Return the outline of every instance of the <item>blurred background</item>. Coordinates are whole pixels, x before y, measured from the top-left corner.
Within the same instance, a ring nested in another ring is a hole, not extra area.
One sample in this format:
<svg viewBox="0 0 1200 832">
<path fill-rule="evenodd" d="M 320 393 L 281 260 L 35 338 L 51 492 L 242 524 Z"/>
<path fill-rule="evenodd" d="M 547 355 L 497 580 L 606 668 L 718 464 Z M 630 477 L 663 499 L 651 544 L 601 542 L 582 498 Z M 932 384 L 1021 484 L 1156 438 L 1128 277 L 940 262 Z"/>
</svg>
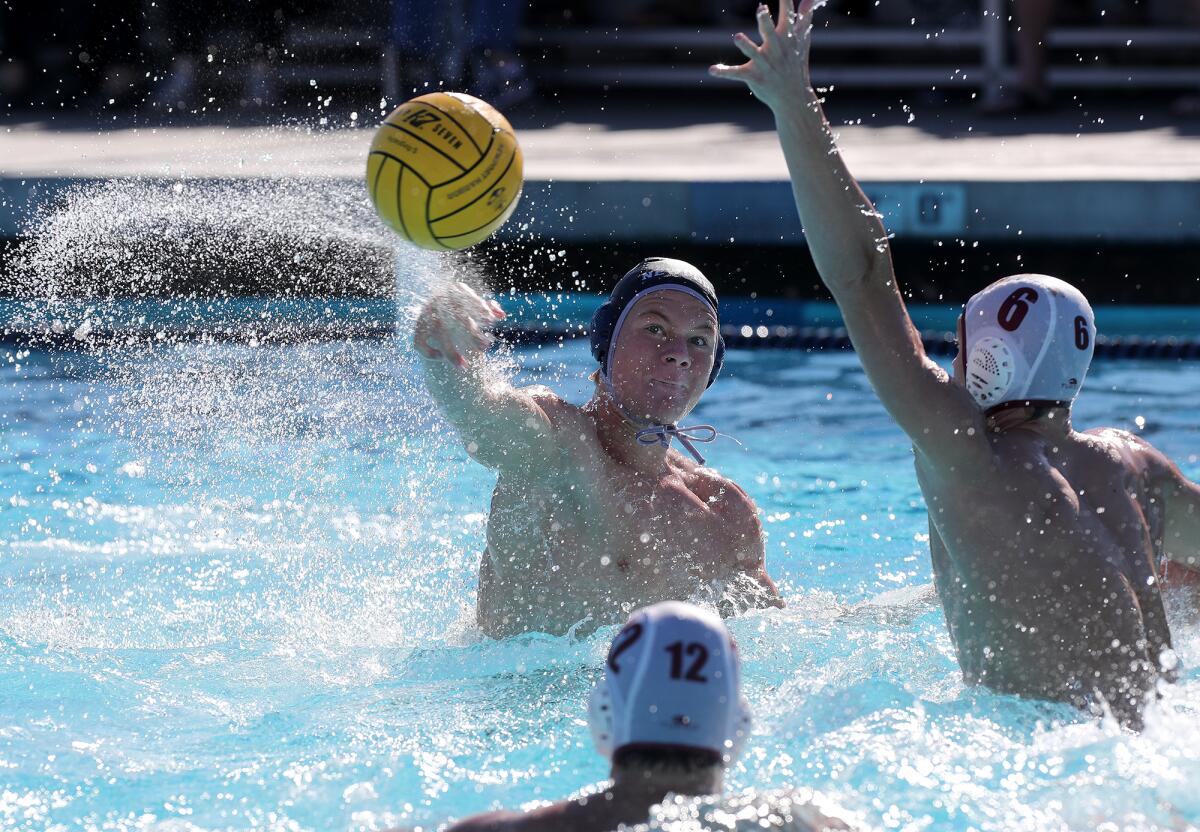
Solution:
<svg viewBox="0 0 1200 832">
<path fill-rule="evenodd" d="M 340 3 L 331 1 L 223 0 L 196 4 L 174 0 L 54 1 L 51 5 L 8 0 L 0 6 L 0 101 L 7 113 L 82 108 L 90 112 L 251 111 L 296 105 L 316 84 L 323 90 L 397 98 L 428 83 L 468 89 L 502 108 L 567 91 L 693 90 L 704 86 L 707 62 L 733 58 L 729 33 L 753 24 L 754 0 L 529 0 L 461 0 L 432 4 L 417 0 L 371 3 Z M 1057 104 L 1054 91 L 1097 90 L 1122 96 L 1161 94 L 1181 116 L 1197 112 L 1200 0 L 829 0 L 813 41 L 817 81 L 853 90 L 916 89 L 938 98 L 975 95 L 981 106 L 1000 111 L 1036 110 Z"/>
</svg>

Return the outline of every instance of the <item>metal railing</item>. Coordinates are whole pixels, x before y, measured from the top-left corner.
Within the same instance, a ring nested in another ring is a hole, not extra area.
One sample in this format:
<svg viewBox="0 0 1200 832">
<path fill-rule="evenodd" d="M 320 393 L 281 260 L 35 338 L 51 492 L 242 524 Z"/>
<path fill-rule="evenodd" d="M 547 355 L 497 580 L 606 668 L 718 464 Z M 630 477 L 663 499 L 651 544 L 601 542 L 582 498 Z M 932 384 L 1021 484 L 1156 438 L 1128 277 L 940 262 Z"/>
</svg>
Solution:
<svg viewBox="0 0 1200 832">
<path fill-rule="evenodd" d="M 887 25 L 820 27 L 814 33 L 814 45 L 821 50 L 877 50 L 887 56 L 871 64 L 815 61 L 813 73 L 816 84 L 869 88 L 953 87 L 977 90 L 987 100 L 997 95 L 1002 86 L 1014 81 L 1015 72 L 1008 55 L 1009 20 L 1007 0 L 979 0 L 979 12 L 974 26 L 929 31 L 918 27 Z M 563 88 L 596 88 L 617 84 L 624 87 L 684 88 L 722 82 L 707 77 L 704 55 L 729 54 L 729 30 L 724 27 L 644 27 L 584 26 L 575 28 L 526 28 L 519 43 L 528 54 L 551 51 L 564 59 L 557 65 L 531 59 L 533 73 L 544 85 Z M 335 85 L 356 77 L 376 77 L 387 100 L 397 100 L 400 94 L 397 59 L 384 30 L 307 27 L 288 36 L 293 50 L 311 57 L 292 73 Z M 1047 44 L 1050 49 L 1121 49 L 1141 59 L 1162 50 L 1192 51 L 1200 57 L 1200 29 L 1159 26 L 1074 26 L 1052 28 Z M 1191 66 L 1140 64 L 1050 65 L 1047 81 L 1053 87 L 1200 88 L 1200 59 Z M 372 47 L 379 58 L 375 67 L 324 64 L 312 55 L 346 46 L 347 42 Z M 629 52 L 660 53 L 655 60 L 630 61 Z M 701 53 L 682 60 L 670 52 Z M 570 56 L 587 53 L 587 60 L 572 61 Z"/>
<path fill-rule="evenodd" d="M 977 89 L 987 101 L 1016 76 L 1008 56 L 1009 23 L 1006 0 L 980 0 L 977 22 L 971 27 L 930 31 L 911 26 L 858 26 L 818 27 L 812 36 L 815 49 L 870 49 L 890 53 L 892 58 L 868 65 L 815 61 L 813 75 L 816 84 L 879 88 L 914 87 L 948 87 Z M 532 29 L 523 34 L 524 47 L 589 53 L 585 65 L 564 64 L 559 70 L 539 72 L 545 82 L 562 87 L 591 87 L 616 84 L 627 87 L 692 87 L 709 82 L 702 59 L 684 61 L 631 62 L 621 57 L 630 50 L 729 53 L 729 31 L 724 28 L 650 28 L 587 27 L 575 29 Z M 1190 49 L 1200 56 L 1200 31 L 1160 26 L 1062 27 L 1051 30 L 1048 48 L 1101 49 L 1122 48 L 1143 57 L 1147 50 Z M 1200 87 L 1200 66 L 1123 65 L 1069 66 L 1051 64 L 1047 80 L 1052 87 Z M 939 61 L 953 52 L 954 62 Z M 903 53 L 903 62 L 897 61 L 894 54 Z M 611 55 L 612 63 L 599 63 Z"/>
</svg>

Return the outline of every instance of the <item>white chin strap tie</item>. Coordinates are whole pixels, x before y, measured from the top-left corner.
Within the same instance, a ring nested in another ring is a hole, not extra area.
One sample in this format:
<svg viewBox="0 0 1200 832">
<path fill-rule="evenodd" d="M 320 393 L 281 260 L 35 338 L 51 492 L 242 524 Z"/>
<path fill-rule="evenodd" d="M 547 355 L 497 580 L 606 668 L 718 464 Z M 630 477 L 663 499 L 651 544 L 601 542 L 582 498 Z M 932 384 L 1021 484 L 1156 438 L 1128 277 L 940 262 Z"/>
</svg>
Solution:
<svg viewBox="0 0 1200 832">
<path fill-rule="evenodd" d="M 701 465 L 706 465 L 706 458 L 694 447 L 693 442 L 710 443 L 716 440 L 717 431 L 713 425 L 699 425 L 680 427 L 673 424 L 661 424 L 641 429 L 636 432 L 636 439 L 639 444 L 647 446 L 657 444 L 669 449 L 672 438 L 677 438 L 690 455 Z"/>
<path fill-rule="evenodd" d="M 706 464 L 706 458 L 694 447 L 693 442 L 710 443 L 716 440 L 718 433 L 715 427 L 710 425 L 699 425 L 680 427 L 674 424 L 649 424 L 647 420 L 634 418 L 621 403 L 613 387 L 607 372 L 602 372 L 601 376 L 608 394 L 620 414 L 634 426 L 648 425 L 637 430 L 636 441 L 641 445 L 649 446 L 657 444 L 669 449 L 672 438 L 677 438 L 690 455 L 702 466 Z"/>
</svg>

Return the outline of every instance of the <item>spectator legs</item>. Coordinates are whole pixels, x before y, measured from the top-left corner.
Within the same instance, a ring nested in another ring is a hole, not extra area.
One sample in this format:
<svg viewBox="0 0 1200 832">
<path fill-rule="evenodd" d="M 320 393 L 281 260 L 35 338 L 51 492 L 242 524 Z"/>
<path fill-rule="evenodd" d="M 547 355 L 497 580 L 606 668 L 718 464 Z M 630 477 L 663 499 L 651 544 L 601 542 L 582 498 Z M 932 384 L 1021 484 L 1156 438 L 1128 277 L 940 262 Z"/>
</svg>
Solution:
<svg viewBox="0 0 1200 832">
<path fill-rule="evenodd" d="M 1047 38 L 1057 10 L 1057 0 L 1013 0 L 1017 30 L 1015 34 L 1018 90 L 1029 96 L 1045 99 L 1049 95 L 1046 77 L 1048 55 Z"/>
</svg>

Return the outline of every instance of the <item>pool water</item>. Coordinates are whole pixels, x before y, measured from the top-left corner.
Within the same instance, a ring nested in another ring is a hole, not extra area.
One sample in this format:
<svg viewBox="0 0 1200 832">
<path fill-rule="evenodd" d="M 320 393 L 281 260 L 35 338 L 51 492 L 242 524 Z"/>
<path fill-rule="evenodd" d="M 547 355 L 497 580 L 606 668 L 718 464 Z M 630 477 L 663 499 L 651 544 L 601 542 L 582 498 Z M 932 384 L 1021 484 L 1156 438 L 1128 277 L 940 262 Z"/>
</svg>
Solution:
<svg viewBox="0 0 1200 832">
<path fill-rule="evenodd" d="M 0 829 L 326 830 L 432 826 L 482 810 L 560 798 L 607 775 L 584 723 L 585 702 L 614 628 L 579 639 L 531 635 L 499 641 L 484 639 L 473 625 L 475 576 L 493 475 L 469 461 L 431 407 L 407 343 L 386 339 L 270 346 L 194 342 L 100 353 L 0 350 Z M 1200 829 L 1200 672 L 1192 668 L 1151 713 L 1141 736 L 1057 705 L 1018 700 L 962 685 L 940 608 L 924 597 L 930 577 L 925 514 L 906 442 L 874 398 L 852 353 L 730 352 L 724 374 L 693 415 L 732 436 L 706 449 L 712 465 L 743 484 L 763 511 L 769 564 L 789 607 L 731 620 L 757 722 L 747 753 L 729 774 L 731 791 L 814 787 L 877 829 Z M 1200 371 L 1174 363 L 1096 364 L 1075 413 L 1078 428 L 1105 424 L 1136 430 L 1200 476 Z M 519 382 L 545 382 L 573 402 L 585 400 L 592 364 L 581 341 L 515 351 Z M 1200 630 L 1182 622 L 1175 645 L 1189 669 L 1200 665 Z"/>
</svg>

